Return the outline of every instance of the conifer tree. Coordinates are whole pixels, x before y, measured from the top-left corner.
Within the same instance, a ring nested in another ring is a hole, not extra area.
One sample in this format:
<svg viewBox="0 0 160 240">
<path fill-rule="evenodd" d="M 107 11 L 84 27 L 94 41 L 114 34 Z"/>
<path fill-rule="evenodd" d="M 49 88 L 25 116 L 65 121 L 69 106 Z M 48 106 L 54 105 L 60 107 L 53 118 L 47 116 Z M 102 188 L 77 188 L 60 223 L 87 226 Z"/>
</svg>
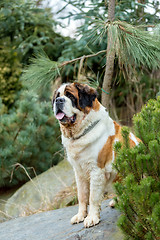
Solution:
<svg viewBox="0 0 160 240">
<path fill-rule="evenodd" d="M 24 167 L 29 174 L 31 178 L 35 176 L 35 171 L 37 175 L 38 174 L 46 170 L 55 164 L 56 165 L 61 158 L 57 151 L 61 151 L 60 136 L 58 125 L 53 115 L 52 109 L 50 101 L 40 101 L 38 96 L 31 92 L 23 91 L 20 98 L 17 102 L 17 107 L 8 113 L 6 115 L 4 105 L 0 101 L 0 107 L 1 111 L 0 118 L 0 187 L 10 187 L 19 184 L 21 184 L 29 180 L 23 168 L 20 167 L 20 163 Z"/>
<path fill-rule="evenodd" d="M 118 222 L 119 227 L 121 228 L 125 236 L 124 240 L 156 240 L 160 239 L 160 97 L 156 100 L 150 100 L 143 108 L 141 112 L 134 117 L 134 124 L 136 135 L 143 141 L 134 148 L 130 148 L 128 138 L 129 131 L 126 127 L 122 130 L 124 141 L 123 148 L 121 143 L 117 143 L 115 147 L 117 154 L 115 167 L 122 180 L 120 183 L 116 183 L 115 186 L 118 197 L 117 206 L 120 210 L 123 213 Z"/>
</svg>

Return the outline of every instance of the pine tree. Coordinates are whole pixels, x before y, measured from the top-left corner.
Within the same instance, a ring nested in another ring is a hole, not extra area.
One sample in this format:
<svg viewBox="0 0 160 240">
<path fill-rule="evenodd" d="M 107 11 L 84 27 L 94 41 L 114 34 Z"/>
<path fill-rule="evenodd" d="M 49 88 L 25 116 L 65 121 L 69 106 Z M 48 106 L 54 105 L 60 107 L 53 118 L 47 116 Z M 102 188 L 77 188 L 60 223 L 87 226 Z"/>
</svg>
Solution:
<svg viewBox="0 0 160 240">
<path fill-rule="evenodd" d="M 125 142 L 123 148 L 121 143 L 116 143 L 115 148 L 117 154 L 115 167 L 122 179 L 120 183 L 115 184 L 116 191 L 118 195 L 117 207 L 123 213 L 118 222 L 119 227 L 121 228 L 125 236 L 124 240 L 156 240 L 160 239 L 160 97 L 156 100 L 150 100 L 143 108 L 141 112 L 134 117 L 134 125 L 136 134 L 142 141 L 139 145 L 131 149 L 128 142 L 129 129 L 123 127 L 123 135 Z"/>
</svg>

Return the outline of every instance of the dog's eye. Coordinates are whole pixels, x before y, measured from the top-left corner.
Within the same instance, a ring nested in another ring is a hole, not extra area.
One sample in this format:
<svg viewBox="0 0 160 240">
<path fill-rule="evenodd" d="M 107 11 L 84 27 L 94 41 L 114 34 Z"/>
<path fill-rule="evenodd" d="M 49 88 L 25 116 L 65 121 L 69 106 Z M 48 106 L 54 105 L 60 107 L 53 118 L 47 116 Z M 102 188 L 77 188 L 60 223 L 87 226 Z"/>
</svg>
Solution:
<svg viewBox="0 0 160 240">
<path fill-rule="evenodd" d="M 70 92 L 66 92 L 66 97 L 70 98 L 71 100 L 75 98 Z"/>
<path fill-rule="evenodd" d="M 77 100 L 74 95 L 69 92 L 66 92 L 66 97 L 67 97 L 71 100 L 73 105 L 76 106 L 77 104 Z"/>
</svg>

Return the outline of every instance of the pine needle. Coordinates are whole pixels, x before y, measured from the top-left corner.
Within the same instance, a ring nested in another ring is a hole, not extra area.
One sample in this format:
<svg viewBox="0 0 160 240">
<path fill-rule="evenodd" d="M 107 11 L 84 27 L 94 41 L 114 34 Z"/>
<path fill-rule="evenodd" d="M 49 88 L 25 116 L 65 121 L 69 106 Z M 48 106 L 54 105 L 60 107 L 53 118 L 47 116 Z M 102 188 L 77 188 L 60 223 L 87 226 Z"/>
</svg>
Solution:
<svg viewBox="0 0 160 240">
<path fill-rule="evenodd" d="M 92 43 L 99 41 L 101 42 L 104 38 L 107 33 L 107 31 L 111 33 L 113 41 L 112 47 L 111 51 L 114 50 L 119 61 L 120 68 L 124 67 L 127 68 L 130 64 L 130 70 L 132 65 L 132 67 L 139 67 L 144 66 L 150 69 L 156 69 L 160 67 L 160 29 L 159 25 L 155 26 L 150 26 L 144 25 L 134 26 L 125 22 L 117 21 L 112 22 L 104 21 L 96 19 L 92 21 L 92 29 L 88 31 L 88 36 L 93 36 L 89 38 Z M 146 31 L 149 27 L 151 28 L 155 27 L 155 32 Z"/>
<path fill-rule="evenodd" d="M 60 72 L 61 64 L 50 60 L 44 53 L 40 53 L 35 56 L 36 57 L 31 59 L 31 63 L 28 68 L 25 69 L 22 76 L 22 80 L 26 82 L 26 86 L 27 85 L 32 89 L 38 91 L 42 88 L 44 88 L 49 84 L 55 80 L 60 74 Z"/>
<path fill-rule="evenodd" d="M 100 54 L 105 54 L 107 50 L 103 50 L 96 53 L 91 54 L 76 58 L 68 61 L 62 62 L 55 62 L 49 59 L 47 55 L 44 53 L 40 53 L 36 55 L 36 57 L 31 59 L 31 63 L 23 72 L 22 79 L 30 89 L 35 90 L 36 92 L 40 91 L 45 88 L 46 90 L 51 83 L 55 81 L 58 76 L 60 76 L 60 72 L 62 68 L 69 64 L 73 64 L 78 61 L 82 62 L 81 61 L 87 58 L 95 57 Z"/>
<path fill-rule="evenodd" d="M 125 65 L 125 66 L 129 64 L 136 67 L 146 66 L 150 69 L 156 69 L 160 67 L 160 41 L 159 36 L 154 35 L 153 33 L 145 30 L 143 25 L 143 29 L 139 27 L 134 27 L 131 25 L 124 22 L 117 21 L 112 24 L 110 24 L 109 28 L 111 28 L 113 39 L 113 47 L 119 60 L 119 64 L 121 65 Z"/>
<path fill-rule="evenodd" d="M 103 39 L 105 34 L 107 30 L 111 33 L 113 41 L 111 51 L 114 50 L 119 63 L 119 68 L 123 71 L 124 75 L 127 74 L 127 79 L 130 80 L 129 77 L 131 71 L 134 72 L 137 67 L 146 67 L 150 69 L 156 69 L 160 68 L 160 39 L 159 34 L 155 34 L 145 30 L 148 26 L 139 26 L 135 27 L 125 22 L 117 21 L 113 22 L 97 21 L 97 26 L 91 30 L 92 34 L 90 39 L 94 40 L 98 30 L 99 34 L 98 39 Z M 81 57 L 64 62 L 55 62 L 50 60 L 45 53 L 41 53 L 37 54 L 35 58 L 32 59 L 32 64 L 24 72 L 22 78 L 33 90 L 39 90 L 46 87 L 57 78 L 60 74 L 61 69 L 68 64 L 72 64 L 83 59 L 97 56 L 97 55 L 105 52 L 105 50 L 100 51 L 100 52 Z"/>
</svg>

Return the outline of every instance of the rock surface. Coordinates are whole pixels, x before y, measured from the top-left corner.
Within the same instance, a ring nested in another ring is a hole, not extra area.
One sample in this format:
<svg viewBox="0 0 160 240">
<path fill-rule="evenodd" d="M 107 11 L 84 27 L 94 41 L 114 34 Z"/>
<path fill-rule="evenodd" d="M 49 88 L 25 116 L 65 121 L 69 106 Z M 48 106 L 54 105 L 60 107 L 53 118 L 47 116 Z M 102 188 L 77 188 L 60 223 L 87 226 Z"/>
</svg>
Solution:
<svg viewBox="0 0 160 240">
<path fill-rule="evenodd" d="M 117 210 L 108 207 L 109 200 L 105 200 L 102 204 L 101 218 L 101 222 L 97 225 L 93 227 L 86 229 L 82 223 L 77 224 L 73 225 L 70 224 L 70 220 L 73 215 L 77 213 L 78 207 L 77 205 L 75 206 L 64 208 L 46 212 L 41 213 L 26 217 L 22 217 L 11 220 L 0 224 L 0 238 L 4 240 L 9 240 L 7 239 L 14 240 L 121 240 L 124 238 L 116 225 L 117 219 L 120 214 Z"/>
<path fill-rule="evenodd" d="M 8 199 L 7 203 L 5 205 L 5 213 L 9 216 L 13 217 L 24 216 L 29 215 L 38 211 L 44 211 L 48 209 L 49 205 L 51 205 L 51 208 L 58 208 L 62 206 L 67 205 L 66 201 L 71 201 L 72 196 L 66 196 L 65 192 L 61 195 L 65 196 L 65 204 L 60 206 L 53 206 L 55 199 L 57 195 L 60 191 L 65 191 L 67 188 L 72 186 L 75 180 L 74 173 L 72 168 L 68 161 L 64 160 L 58 164 L 58 165 L 39 175 L 30 181 L 23 185 L 20 189 L 16 191 L 12 197 Z M 60 198 L 57 200 L 60 201 Z"/>
</svg>

